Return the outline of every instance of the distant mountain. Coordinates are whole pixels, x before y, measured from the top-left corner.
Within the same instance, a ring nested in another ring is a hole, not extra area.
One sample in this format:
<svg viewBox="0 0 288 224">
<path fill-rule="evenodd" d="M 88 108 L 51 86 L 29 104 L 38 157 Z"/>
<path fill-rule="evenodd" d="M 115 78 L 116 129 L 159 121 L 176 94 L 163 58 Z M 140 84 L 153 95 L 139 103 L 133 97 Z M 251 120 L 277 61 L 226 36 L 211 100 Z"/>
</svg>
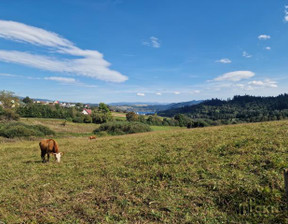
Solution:
<svg viewBox="0 0 288 224">
<path fill-rule="evenodd" d="M 110 103 L 107 105 L 112 106 L 131 106 L 140 105 L 144 106 L 153 105 L 167 105 L 166 103 L 152 102 L 119 102 L 117 103 Z"/>
<path fill-rule="evenodd" d="M 198 101 L 194 100 L 192 101 L 177 103 L 164 104 L 158 103 L 147 103 L 139 102 L 129 103 L 125 102 L 119 103 L 115 103 L 109 104 L 110 108 L 116 110 L 127 111 L 131 111 L 145 113 L 157 113 L 157 112 L 175 108 L 181 108 L 187 106 L 195 105 L 200 103 L 204 101 Z"/>
<path fill-rule="evenodd" d="M 200 100 L 196 101 L 198 100 L 194 100 L 192 101 L 177 103 L 168 104 L 167 107 L 168 105 L 169 109 L 180 108 L 188 106 L 196 105 L 203 102 L 203 100 Z"/>
</svg>

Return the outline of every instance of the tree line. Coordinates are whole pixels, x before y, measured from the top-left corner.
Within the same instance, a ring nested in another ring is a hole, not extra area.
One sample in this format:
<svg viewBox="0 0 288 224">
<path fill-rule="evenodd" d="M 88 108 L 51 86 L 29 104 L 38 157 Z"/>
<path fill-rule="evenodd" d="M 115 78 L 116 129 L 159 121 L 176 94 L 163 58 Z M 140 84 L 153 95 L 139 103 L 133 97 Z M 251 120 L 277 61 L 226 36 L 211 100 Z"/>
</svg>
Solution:
<svg viewBox="0 0 288 224">
<path fill-rule="evenodd" d="M 288 117 L 288 94 L 282 94 L 275 97 L 258 97 L 246 95 L 242 96 L 237 95 L 230 99 L 226 100 L 214 99 L 208 100 L 196 105 L 175 109 L 159 112 L 160 115 L 165 116 L 172 117 L 178 114 L 183 114 L 194 121 L 202 120 L 209 125 L 234 124 L 238 123 L 249 122 L 254 122 L 269 121 L 287 119 Z"/>
</svg>

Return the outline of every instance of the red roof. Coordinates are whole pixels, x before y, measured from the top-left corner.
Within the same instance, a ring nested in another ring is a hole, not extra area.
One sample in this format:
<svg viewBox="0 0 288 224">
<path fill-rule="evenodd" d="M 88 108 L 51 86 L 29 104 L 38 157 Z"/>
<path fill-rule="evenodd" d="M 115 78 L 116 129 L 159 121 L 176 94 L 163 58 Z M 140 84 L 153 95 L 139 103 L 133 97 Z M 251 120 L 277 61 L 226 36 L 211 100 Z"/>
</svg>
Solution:
<svg viewBox="0 0 288 224">
<path fill-rule="evenodd" d="M 90 116 L 92 114 L 92 110 L 90 109 L 83 109 L 83 111 L 86 111 Z"/>
</svg>

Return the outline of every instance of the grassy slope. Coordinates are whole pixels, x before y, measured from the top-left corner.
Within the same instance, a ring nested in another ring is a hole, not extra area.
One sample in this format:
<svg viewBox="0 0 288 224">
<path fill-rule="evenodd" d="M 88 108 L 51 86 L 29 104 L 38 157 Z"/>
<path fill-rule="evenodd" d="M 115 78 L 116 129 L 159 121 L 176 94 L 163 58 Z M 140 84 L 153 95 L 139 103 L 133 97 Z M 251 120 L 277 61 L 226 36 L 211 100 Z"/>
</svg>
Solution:
<svg viewBox="0 0 288 224">
<path fill-rule="evenodd" d="M 67 121 L 65 126 L 63 126 L 64 119 L 56 119 L 36 118 L 21 118 L 21 122 L 28 124 L 34 125 L 38 124 L 46 126 L 50 128 L 56 132 L 59 135 L 69 136 L 70 135 L 74 136 L 81 135 L 91 135 L 91 133 L 100 125 L 92 123 L 88 124 L 82 123 L 77 123 L 69 122 Z"/>
<path fill-rule="evenodd" d="M 22 141 L 0 144 L 0 220 L 9 223 L 31 222 L 40 223 L 87 223 L 91 222 L 150 223 L 157 222 L 176 223 L 242 223 L 246 221 L 252 223 L 288 223 L 283 194 L 283 184 L 282 169 L 288 166 L 288 121 L 274 122 L 228 126 L 188 130 L 171 130 L 124 136 L 99 138 L 95 141 L 90 141 L 85 137 L 57 139 L 61 148 L 66 154 L 60 164 L 52 162 L 43 165 L 40 161 L 40 152 L 37 141 Z M 241 203 L 250 202 L 253 212 L 246 209 L 247 215 L 241 215 Z"/>
</svg>

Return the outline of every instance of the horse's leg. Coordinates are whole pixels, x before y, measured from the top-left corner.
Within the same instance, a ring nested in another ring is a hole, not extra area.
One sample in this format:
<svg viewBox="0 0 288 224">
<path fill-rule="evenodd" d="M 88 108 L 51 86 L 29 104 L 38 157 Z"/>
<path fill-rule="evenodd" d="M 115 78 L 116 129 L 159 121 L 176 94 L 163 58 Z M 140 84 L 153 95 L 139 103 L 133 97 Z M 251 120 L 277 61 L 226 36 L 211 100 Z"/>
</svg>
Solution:
<svg viewBox="0 0 288 224">
<path fill-rule="evenodd" d="M 47 153 L 47 162 L 49 162 L 50 157 L 50 153 Z"/>
<path fill-rule="evenodd" d="M 41 154 L 42 162 L 45 163 L 45 156 L 46 152 L 45 151 L 41 151 Z"/>
</svg>

